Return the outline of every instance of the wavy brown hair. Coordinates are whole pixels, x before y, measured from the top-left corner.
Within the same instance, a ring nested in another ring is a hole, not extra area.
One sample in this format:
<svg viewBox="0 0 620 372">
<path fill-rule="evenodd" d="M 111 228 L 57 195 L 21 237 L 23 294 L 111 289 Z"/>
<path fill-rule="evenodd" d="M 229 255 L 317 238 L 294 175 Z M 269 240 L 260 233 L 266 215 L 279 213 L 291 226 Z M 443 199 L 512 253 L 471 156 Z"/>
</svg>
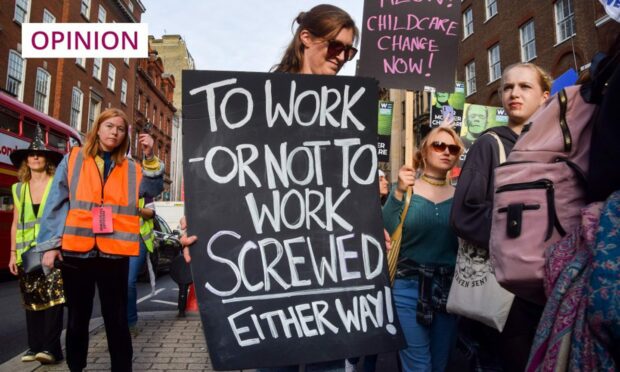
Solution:
<svg viewBox="0 0 620 372">
<path fill-rule="evenodd" d="M 128 119 L 126 115 L 122 110 L 115 108 L 108 108 L 101 113 L 96 119 L 93 126 L 87 135 L 83 149 L 83 153 L 85 157 L 95 157 L 100 151 L 98 132 L 101 124 L 107 120 L 116 117 L 121 117 L 125 124 L 125 135 L 121 144 L 112 151 L 111 158 L 116 164 L 120 164 L 125 160 L 127 151 L 129 146 Z"/>
<path fill-rule="evenodd" d="M 338 33 L 343 29 L 352 29 L 355 43 L 358 40 L 359 31 L 350 15 L 345 11 L 338 7 L 327 4 L 322 4 L 314 7 L 309 12 L 301 12 L 294 20 L 292 26 L 297 22 L 298 26 L 292 40 L 289 44 L 280 62 L 272 67 L 271 71 L 277 72 L 300 73 L 303 64 L 304 46 L 301 40 L 300 35 L 303 30 L 306 30 L 316 37 L 328 40 L 335 38 Z"/>
<path fill-rule="evenodd" d="M 32 177 L 32 173 L 30 169 L 27 164 L 27 158 L 22 161 L 17 173 L 17 177 L 20 182 L 25 183 L 30 181 Z M 50 177 L 54 176 L 56 170 L 56 166 L 51 162 L 48 159 L 45 155 L 39 154 L 39 157 L 45 158 L 45 171 Z"/>
</svg>

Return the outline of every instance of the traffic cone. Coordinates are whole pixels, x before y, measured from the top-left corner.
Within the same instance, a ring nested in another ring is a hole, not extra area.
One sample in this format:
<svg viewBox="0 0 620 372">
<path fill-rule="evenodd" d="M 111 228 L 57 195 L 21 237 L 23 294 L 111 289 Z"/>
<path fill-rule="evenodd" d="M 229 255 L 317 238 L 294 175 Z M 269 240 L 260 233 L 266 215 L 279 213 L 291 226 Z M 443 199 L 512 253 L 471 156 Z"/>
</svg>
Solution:
<svg viewBox="0 0 620 372">
<path fill-rule="evenodd" d="M 195 291 L 194 284 L 191 284 L 189 288 L 189 293 L 187 298 L 186 311 L 191 312 L 198 312 L 198 308 L 196 296 L 195 295 Z"/>
</svg>

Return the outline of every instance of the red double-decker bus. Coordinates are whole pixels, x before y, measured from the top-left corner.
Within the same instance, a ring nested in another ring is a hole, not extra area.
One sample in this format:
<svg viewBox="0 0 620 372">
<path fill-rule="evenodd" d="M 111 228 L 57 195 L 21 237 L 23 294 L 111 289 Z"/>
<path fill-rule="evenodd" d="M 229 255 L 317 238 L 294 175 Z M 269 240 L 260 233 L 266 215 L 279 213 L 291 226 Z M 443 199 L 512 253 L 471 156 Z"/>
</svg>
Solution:
<svg viewBox="0 0 620 372">
<path fill-rule="evenodd" d="M 0 91 L 0 270 L 7 270 L 10 256 L 10 232 L 13 213 L 13 203 L 11 191 L 11 185 L 17 181 L 17 170 L 12 164 L 9 157 L 10 153 L 17 149 L 28 147 L 34 136 L 36 125 L 40 125 L 44 133 L 44 139 L 48 149 L 62 153 L 67 153 L 71 147 L 81 143 L 80 135 L 76 130 L 64 123 L 40 112 L 16 99 L 4 92 Z"/>
</svg>

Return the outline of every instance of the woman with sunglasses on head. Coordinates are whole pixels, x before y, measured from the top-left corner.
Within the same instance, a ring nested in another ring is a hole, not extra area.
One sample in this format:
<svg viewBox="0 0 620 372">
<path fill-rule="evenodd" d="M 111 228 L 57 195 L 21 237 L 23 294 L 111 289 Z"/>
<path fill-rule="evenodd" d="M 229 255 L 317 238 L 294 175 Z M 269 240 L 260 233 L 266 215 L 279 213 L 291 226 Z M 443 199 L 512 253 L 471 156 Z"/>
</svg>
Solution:
<svg viewBox="0 0 620 372">
<path fill-rule="evenodd" d="M 487 133 L 492 132 L 500 138 L 507 156 L 512 149 L 525 124 L 549 96 L 551 85 L 551 78 L 544 70 L 532 63 L 518 63 L 508 66 L 503 72 L 499 92 L 503 107 L 508 115 L 508 125 L 495 127 L 486 130 L 474 143 L 469 150 L 459 178 L 451 215 L 451 223 L 459 237 L 479 247 L 488 253 L 491 227 L 494 180 L 493 170 L 499 165 L 499 146 L 495 138 Z M 462 323 L 462 331 L 479 345 L 477 360 L 482 364 L 492 366 L 500 364 L 504 371 L 523 371 L 526 367 L 529 351 L 543 307 L 525 301 L 517 297 L 514 301 L 502 334 L 473 320 L 464 319 Z"/>
<path fill-rule="evenodd" d="M 335 6 L 327 4 L 322 4 L 314 7 L 309 11 L 300 13 L 293 22 L 299 24 L 280 62 L 274 66 L 271 71 L 276 72 L 329 75 L 336 75 L 345 63 L 351 60 L 356 56 L 357 50 L 352 44 L 359 38 L 359 31 L 350 15 L 345 11 Z M 183 232 L 181 239 L 184 248 L 183 253 L 187 262 L 191 262 L 191 256 L 188 248 L 197 240 L 196 236 L 186 236 L 185 232 L 187 227 L 185 216 L 180 219 L 180 226 Z"/>
<path fill-rule="evenodd" d="M 63 359 L 60 340 L 63 324 L 63 305 L 65 300 L 61 273 L 59 269 L 54 269 L 46 276 L 41 267 L 26 274 L 23 262 L 31 249 L 36 245 L 36 238 L 40 230 L 41 219 L 57 165 L 62 158 L 62 154 L 46 149 L 41 128 L 37 126 L 34 139 L 28 149 L 15 150 L 10 155 L 10 159 L 17 169 L 19 182 L 12 186 L 14 205 L 14 214 L 11 229 L 11 243 L 9 269 L 12 274 L 18 276 L 22 297 L 22 303 L 26 312 L 26 324 L 29 350 L 20 358 L 22 362 L 38 361 L 43 364 L 55 363 Z"/>
<path fill-rule="evenodd" d="M 443 371 L 446 367 L 452 347 L 456 341 L 457 321 L 456 316 L 446 313 L 446 304 L 455 266 L 458 243 L 457 238 L 449 224 L 450 209 L 453 202 L 454 188 L 449 182 L 448 173 L 456 165 L 463 150 L 463 145 L 458 135 L 450 128 L 440 127 L 432 130 L 425 138 L 415 156 L 414 167 L 403 166 L 399 171 L 397 187 L 392 191 L 383 209 L 383 221 L 388 232 L 393 233 L 399 224 L 404 207 L 407 189 L 415 185 L 408 210 L 404 220 L 402 239 L 393 291 L 396 310 L 407 342 L 407 348 L 399 351 L 403 371 Z M 415 176 L 419 170 L 420 177 Z"/>
</svg>

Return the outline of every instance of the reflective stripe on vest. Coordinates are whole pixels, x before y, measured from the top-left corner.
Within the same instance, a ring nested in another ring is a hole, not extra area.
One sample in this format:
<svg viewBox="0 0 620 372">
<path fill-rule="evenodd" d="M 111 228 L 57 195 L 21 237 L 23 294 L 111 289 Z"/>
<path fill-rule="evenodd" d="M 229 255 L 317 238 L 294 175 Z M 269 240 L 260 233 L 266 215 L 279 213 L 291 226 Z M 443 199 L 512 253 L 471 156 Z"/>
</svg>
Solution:
<svg viewBox="0 0 620 372">
<path fill-rule="evenodd" d="M 138 212 L 138 199 L 139 187 L 142 177 L 141 168 L 132 161 L 127 159 L 120 164 L 115 164 L 104 184 L 95 159 L 91 157 L 84 157 L 81 148 L 76 147 L 71 150 L 68 163 L 69 193 L 69 210 L 66 221 L 62 242 L 62 249 L 77 252 L 88 252 L 96 246 L 101 252 L 114 255 L 135 256 L 139 254 L 139 238 L 140 228 Z M 107 234 L 95 234 L 92 229 L 93 220 L 92 215 L 92 207 L 107 206 L 112 208 L 113 233 Z"/>
<path fill-rule="evenodd" d="M 148 252 L 152 253 L 154 245 L 154 223 L 153 218 L 145 220 L 141 215 L 140 217 L 140 233 L 144 242 Z M 144 198 L 140 198 L 139 203 L 139 208 L 144 208 Z"/>
<path fill-rule="evenodd" d="M 29 184 L 20 182 L 13 185 L 12 190 L 14 200 L 14 204 L 18 211 L 18 219 L 15 239 L 16 245 L 16 264 L 21 266 L 22 260 L 22 256 L 27 250 L 36 245 L 36 237 L 40 229 L 40 220 L 43 214 L 44 208 L 52 183 L 52 178 L 50 177 L 45 188 L 41 201 L 37 215 L 34 214 L 30 192 Z"/>
</svg>

